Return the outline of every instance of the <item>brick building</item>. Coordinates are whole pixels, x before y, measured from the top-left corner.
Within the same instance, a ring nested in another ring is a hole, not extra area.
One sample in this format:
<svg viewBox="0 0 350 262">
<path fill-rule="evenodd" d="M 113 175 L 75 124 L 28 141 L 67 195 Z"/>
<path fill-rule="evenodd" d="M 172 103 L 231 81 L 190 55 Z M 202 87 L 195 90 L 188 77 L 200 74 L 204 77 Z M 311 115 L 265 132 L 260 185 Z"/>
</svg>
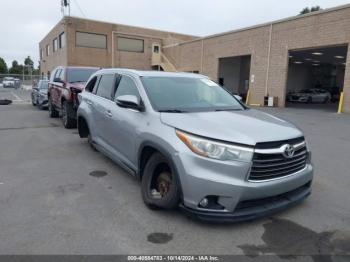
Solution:
<svg viewBox="0 0 350 262">
<path fill-rule="evenodd" d="M 350 4 L 334 8 L 242 29 L 222 33 L 200 38 L 192 36 L 122 25 L 117 25 L 82 19 L 66 17 L 40 42 L 42 74 L 46 74 L 58 65 L 79 65 L 109 67 L 123 67 L 141 69 L 152 69 L 170 71 L 198 72 L 208 76 L 222 84 L 228 89 L 245 96 L 250 89 L 250 104 L 263 104 L 265 95 L 273 96 L 278 98 L 278 106 L 284 107 L 287 93 L 309 88 L 317 88 L 326 89 L 336 97 L 344 90 L 344 112 L 350 112 L 350 67 L 346 66 L 350 60 L 349 44 L 350 40 Z M 64 37 L 60 37 L 64 31 Z M 63 40 L 67 43 L 62 44 Z"/>
</svg>

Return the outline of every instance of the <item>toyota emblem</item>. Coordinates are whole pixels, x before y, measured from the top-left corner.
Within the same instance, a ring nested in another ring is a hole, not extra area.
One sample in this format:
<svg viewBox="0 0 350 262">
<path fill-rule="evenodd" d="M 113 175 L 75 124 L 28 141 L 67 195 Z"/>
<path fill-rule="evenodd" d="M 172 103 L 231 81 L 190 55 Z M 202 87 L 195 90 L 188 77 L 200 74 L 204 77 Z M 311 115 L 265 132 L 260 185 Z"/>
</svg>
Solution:
<svg viewBox="0 0 350 262">
<path fill-rule="evenodd" d="M 295 150 L 294 146 L 292 145 L 286 144 L 288 145 L 284 145 L 283 148 L 283 154 L 285 158 L 292 158 L 294 156 Z"/>
</svg>

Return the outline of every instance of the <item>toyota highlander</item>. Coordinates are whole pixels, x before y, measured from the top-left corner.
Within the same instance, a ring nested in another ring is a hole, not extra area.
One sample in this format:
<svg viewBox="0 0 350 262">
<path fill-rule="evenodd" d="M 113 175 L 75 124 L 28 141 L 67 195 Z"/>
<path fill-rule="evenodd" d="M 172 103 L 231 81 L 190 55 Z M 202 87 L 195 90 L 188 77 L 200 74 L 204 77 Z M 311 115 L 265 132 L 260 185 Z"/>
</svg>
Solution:
<svg viewBox="0 0 350 262">
<path fill-rule="evenodd" d="M 102 69 L 91 76 L 83 92 L 79 95 L 80 105 L 77 112 L 79 133 L 82 138 L 87 138 L 92 147 L 109 157 L 133 175 L 140 177 L 142 197 L 145 204 L 152 208 L 172 209 L 179 206 L 188 214 L 207 221 L 236 221 L 249 220 L 277 212 L 302 201 L 310 194 L 313 175 L 310 152 L 302 131 L 289 122 L 260 111 L 248 108 L 226 90 L 205 76 L 185 73 L 148 72 L 123 69 Z"/>
</svg>

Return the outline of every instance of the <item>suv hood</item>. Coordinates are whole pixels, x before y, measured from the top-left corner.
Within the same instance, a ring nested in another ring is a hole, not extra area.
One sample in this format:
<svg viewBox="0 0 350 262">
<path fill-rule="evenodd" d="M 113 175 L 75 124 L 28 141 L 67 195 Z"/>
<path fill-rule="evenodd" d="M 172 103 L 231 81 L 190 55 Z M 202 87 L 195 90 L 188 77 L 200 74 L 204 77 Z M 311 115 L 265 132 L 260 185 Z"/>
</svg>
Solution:
<svg viewBox="0 0 350 262">
<path fill-rule="evenodd" d="M 292 124 L 266 113 L 251 109 L 248 110 L 240 111 L 204 112 L 188 113 L 161 113 L 160 119 L 163 123 L 178 129 L 197 135 L 224 141 L 249 145 L 253 146 L 259 142 L 265 142 L 286 140 L 303 136 L 302 132 Z"/>
</svg>

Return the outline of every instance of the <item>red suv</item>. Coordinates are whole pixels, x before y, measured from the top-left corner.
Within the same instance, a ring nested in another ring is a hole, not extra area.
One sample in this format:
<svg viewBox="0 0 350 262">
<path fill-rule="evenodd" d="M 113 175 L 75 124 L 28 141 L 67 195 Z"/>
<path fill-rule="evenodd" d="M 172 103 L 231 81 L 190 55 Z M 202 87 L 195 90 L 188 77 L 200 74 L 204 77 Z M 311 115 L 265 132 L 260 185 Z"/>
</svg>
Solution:
<svg viewBox="0 0 350 262">
<path fill-rule="evenodd" d="M 76 112 L 79 104 L 78 101 L 78 94 L 82 91 L 84 87 L 86 82 L 93 73 L 100 69 L 99 68 L 87 67 L 63 67 L 61 66 L 56 68 L 52 73 L 49 84 L 48 91 L 49 116 L 53 118 L 56 117 L 62 117 L 63 124 L 65 128 L 72 128 L 76 127 Z"/>
</svg>

